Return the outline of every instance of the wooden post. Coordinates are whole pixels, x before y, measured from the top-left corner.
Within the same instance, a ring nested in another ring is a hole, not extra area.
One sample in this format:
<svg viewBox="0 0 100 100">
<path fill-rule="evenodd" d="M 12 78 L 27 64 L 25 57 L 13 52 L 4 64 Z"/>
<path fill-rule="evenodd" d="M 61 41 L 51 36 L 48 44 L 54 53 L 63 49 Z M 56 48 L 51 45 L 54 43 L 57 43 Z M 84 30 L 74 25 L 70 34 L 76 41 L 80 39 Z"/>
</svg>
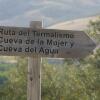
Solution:
<svg viewBox="0 0 100 100">
<path fill-rule="evenodd" d="M 27 100 L 41 100 L 41 80 L 40 71 L 41 73 L 40 66 L 41 59 L 38 55 L 34 55 L 36 56 L 30 57 L 28 59 L 28 80 L 27 95 Z M 30 27 L 33 28 L 38 29 L 42 28 L 42 22 L 40 21 L 33 21 L 30 23 Z"/>
</svg>

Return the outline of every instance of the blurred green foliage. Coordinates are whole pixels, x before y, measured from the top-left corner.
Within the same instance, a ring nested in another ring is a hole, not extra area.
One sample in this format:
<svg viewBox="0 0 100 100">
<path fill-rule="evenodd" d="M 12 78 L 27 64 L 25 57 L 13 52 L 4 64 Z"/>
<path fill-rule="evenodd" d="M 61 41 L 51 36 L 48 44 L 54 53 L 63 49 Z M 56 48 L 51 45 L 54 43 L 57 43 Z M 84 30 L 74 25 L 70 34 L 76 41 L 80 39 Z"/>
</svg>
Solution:
<svg viewBox="0 0 100 100">
<path fill-rule="evenodd" d="M 18 63 L 14 65 L 16 66 L 11 67 L 9 70 L 4 72 L 7 79 L 7 80 L 4 85 L 0 87 L 0 100 L 26 100 L 27 96 L 27 59 L 22 57 L 16 57 L 16 59 L 18 62 Z"/>
</svg>

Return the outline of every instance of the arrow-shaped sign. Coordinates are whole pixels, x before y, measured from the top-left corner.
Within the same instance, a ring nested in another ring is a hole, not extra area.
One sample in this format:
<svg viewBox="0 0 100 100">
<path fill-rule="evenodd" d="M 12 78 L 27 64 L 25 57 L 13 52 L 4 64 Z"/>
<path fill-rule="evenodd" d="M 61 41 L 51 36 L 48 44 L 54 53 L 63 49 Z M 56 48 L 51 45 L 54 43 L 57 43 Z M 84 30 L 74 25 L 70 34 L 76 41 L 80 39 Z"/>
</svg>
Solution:
<svg viewBox="0 0 100 100">
<path fill-rule="evenodd" d="M 21 55 L 32 56 L 34 54 L 39 55 L 45 57 L 56 57 L 65 58 L 69 57 L 72 58 L 83 57 L 87 55 L 93 51 L 93 50 L 96 46 L 94 42 L 90 38 L 87 34 L 82 31 L 76 31 L 66 30 L 62 30 L 44 29 L 35 29 L 19 27 L 8 27 L 0 26 L 0 54 L 3 55 Z"/>
</svg>

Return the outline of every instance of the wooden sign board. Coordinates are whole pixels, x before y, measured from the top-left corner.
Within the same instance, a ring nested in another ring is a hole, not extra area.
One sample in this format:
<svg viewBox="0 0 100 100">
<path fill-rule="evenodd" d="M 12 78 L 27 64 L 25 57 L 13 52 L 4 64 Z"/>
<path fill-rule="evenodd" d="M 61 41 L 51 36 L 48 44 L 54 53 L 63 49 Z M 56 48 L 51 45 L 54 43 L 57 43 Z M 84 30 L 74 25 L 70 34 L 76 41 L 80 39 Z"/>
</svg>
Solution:
<svg viewBox="0 0 100 100">
<path fill-rule="evenodd" d="M 96 45 L 95 44 L 89 37 L 89 36 L 82 31 L 76 31 L 66 30 L 62 30 L 44 29 L 34 29 L 30 28 L 16 27 L 8 27 L 0 26 L 0 54 L 3 55 L 14 55 L 18 56 L 22 55 L 29 56 L 33 56 L 33 54 L 39 55 L 43 57 L 53 57 L 68 58 L 66 57 L 72 58 L 83 57 L 87 55 L 91 52 L 92 52 Z"/>
</svg>

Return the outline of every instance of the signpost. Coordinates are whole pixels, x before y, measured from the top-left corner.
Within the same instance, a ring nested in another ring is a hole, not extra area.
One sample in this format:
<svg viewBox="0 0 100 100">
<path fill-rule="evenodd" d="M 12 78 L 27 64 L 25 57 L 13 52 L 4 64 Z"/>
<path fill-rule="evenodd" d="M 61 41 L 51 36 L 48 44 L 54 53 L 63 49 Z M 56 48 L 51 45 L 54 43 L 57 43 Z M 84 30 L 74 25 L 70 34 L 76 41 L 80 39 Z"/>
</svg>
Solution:
<svg viewBox="0 0 100 100">
<path fill-rule="evenodd" d="M 29 56 L 38 55 L 42 57 L 51 57 L 70 58 L 76 58 L 83 57 L 87 55 L 92 52 L 96 45 L 95 44 L 90 38 L 87 34 L 82 31 L 76 31 L 66 30 L 62 30 L 44 29 L 27 28 L 15 27 L 6 27 L 0 26 L 0 54 L 3 55 L 22 55 Z"/>
<path fill-rule="evenodd" d="M 28 61 L 28 92 L 27 94 L 28 98 L 26 99 L 31 100 L 41 100 L 41 96 L 40 77 L 40 63 L 41 57 L 48 57 L 67 58 L 77 58 L 84 57 L 89 54 L 92 53 L 93 49 L 97 46 L 96 45 L 93 41 L 87 34 L 82 31 L 63 30 L 46 29 L 42 29 L 41 30 L 42 26 L 41 22 L 32 22 L 29 28 L 17 27 L 10 27 L 0 26 L 0 54 L 2 55 L 15 56 L 19 56 L 23 55 L 25 56 L 29 56 Z"/>
<path fill-rule="evenodd" d="M 40 76 L 41 72 L 41 67 L 40 69 L 41 65 L 40 67 L 41 59 L 41 58 L 37 56 L 39 55 L 34 55 L 36 56 L 30 57 L 28 59 L 28 80 L 27 95 L 27 100 L 41 100 L 41 74 Z M 30 23 L 30 27 L 33 28 L 39 29 L 42 28 L 42 22 L 38 21 L 33 21 Z"/>
</svg>

